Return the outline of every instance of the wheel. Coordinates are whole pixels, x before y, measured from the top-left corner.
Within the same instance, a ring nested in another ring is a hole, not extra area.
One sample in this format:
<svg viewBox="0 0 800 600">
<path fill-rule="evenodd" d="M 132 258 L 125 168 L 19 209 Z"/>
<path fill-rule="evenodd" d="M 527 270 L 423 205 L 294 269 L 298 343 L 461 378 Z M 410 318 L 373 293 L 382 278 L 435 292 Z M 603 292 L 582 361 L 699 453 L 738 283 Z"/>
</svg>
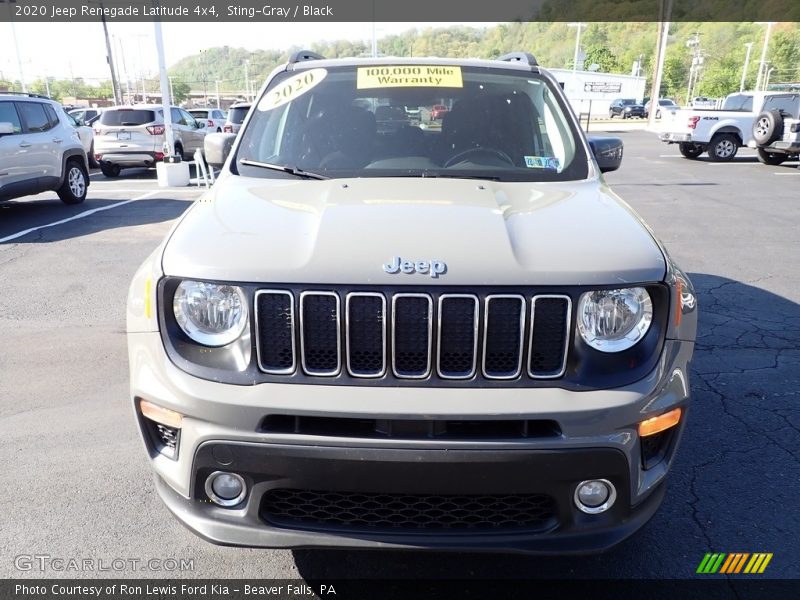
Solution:
<svg viewBox="0 0 800 600">
<path fill-rule="evenodd" d="M 739 143 L 738 139 L 732 134 L 726 133 L 714 135 L 708 146 L 708 154 L 712 161 L 719 162 L 727 162 L 734 158 L 738 151 Z"/>
<path fill-rule="evenodd" d="M 219 127 L 217 127 L 216 131 L 217 133 L 221 133 L 222 131 L 223 130 Z"/>
<path fill-rule="evenodd" d="M 657 110 L 655 118 L 658 119 L 662 118 L 661 117 L 661 111 L 659 110 Z"/>
<path fill-rule="evenodd" d="M 783 118 L 779 111 L 775 110 L 760 112 L 753 125 L 753 138 L 759 145 L 766 146 L 772 143 L 780 134 L 783 130 Z"/>
<path fill-rule="evenodd" d="M 183 148 L 181 144 L 180 143 L 176 143 L 174 147 L 175 154 L 181 157 L 181 160 L 185 160 L 185 158 L 183 152 Z"/>
<path fill-rule="evenodd" d="M 504 151 L 488 147 L 475 147 L 457 153 L 451 157 L 444 163 L 443 167 L 446 168 L 464 161 L 469 156 L 475 154 L 482 154 L 500 159 L 513 167 L 515 162 Z"/>
<path fill-rule="evenodd" d="M 609 111 L 609 119 L 613 119 L 614 117 L 615 116 L 613 111 Z"/>
<path fill-rule="evenodd" d="M 106 177 L 110 178 L 114 178 L 119 176 L 121 171 L 121 167 L 117 164 L 107 163 L 100 162 L 100 167 L 102 174 Z"/>
<path fill-rule="evenodd" d="M 628 118 L 628 115 L 624 113 L 621 113 L 621 118 L 624 120 Z"/>
<path fill-rule="evenodd" d="M 88 177 L 84 167 L 79 160 L 71 159 L 66 163 L 66 171 L 63 183 L 57 191 L 59 198 L 66 204 L 71 205 L 80 204 L 85 200 L 88 189 L 87 181 Z"/>
<path fill-rule="evenodd" d="M 773 153 L 759 147 L 757 150 L 758 160 L 762 163 L 767 165 L 776 166 L 781 164 L 788 159 L 788 155 L 781 153 Z"/>
<path fill-rule="evenodd" d="M 704 152 L 704 148 L 696 144 L 688 143 L 679 143 L 679 149 L 680 153 L 685 157 L 690 159 L 694 159 L 700 156 Z"/>
</svg>

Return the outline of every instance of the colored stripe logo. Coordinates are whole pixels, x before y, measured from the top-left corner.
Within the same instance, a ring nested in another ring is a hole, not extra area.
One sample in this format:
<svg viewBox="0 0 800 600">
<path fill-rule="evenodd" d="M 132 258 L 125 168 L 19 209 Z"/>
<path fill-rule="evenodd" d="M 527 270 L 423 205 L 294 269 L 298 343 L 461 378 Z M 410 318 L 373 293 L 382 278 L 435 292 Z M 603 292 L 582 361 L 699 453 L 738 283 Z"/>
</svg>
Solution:
<svg viewBox="0 0 800 600">
<path fill-rule="evenodd" d="M 773 557 L 773 553 L 706 553 L 703 559 L 697 568 L 696 573 L 701 574 L 714 574 L 718 573 L 723 574 L 762 574 Z"/>
</svg>

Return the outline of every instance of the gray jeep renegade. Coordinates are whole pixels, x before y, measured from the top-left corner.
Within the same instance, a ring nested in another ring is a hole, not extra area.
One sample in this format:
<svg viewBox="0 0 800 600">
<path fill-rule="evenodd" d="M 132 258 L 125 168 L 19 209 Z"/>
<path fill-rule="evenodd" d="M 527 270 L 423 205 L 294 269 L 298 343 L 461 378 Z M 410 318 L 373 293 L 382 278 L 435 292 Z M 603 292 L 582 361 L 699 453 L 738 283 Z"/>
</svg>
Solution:
<svg viewBox="0 0 800 600">
<path fill-rule="evenodd" d="M 606 186 L 600 173 L 619 167 L 623 144 L 616 138 L 586 139 L 558 83 L 527 54 L 517 53 L 494 60 L 399 58 L 329 60 L 301 51 L 270 75 L 238 135 L 208 135 L 205 156 L 222 171 L 214 186 L 192 206 L 134 276 L 127 306 L 132 403 L 161 499 L 184 524 L 210 542 L 242 546 L 458 549 L 551 553 L 603 551 L 640 529 L 658 508 L 687 417 L 690 366 L 696 332 L 697 304 L 691 283 L 636 213 Z"/>
</svg>

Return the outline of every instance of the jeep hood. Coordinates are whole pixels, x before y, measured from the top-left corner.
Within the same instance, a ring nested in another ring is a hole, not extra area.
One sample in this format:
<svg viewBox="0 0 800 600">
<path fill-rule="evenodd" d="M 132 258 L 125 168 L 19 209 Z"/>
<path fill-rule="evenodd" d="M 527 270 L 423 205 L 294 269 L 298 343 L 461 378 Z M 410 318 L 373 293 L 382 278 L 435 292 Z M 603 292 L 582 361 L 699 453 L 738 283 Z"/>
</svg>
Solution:
<svg viewBox="0 0 800 600">
<path fill-rule="evenodd" d="M 606 187 L 594 181 L 547 183 L 513 183 L 441 178 L 370 178 L 323 180 L 268 179 L 225 176 L 190 209 L 172 233 L 163 253 L 163 272 L 168 275 L 237 282 L 329 284 L 409 285 L 576 285 L 625 284 L 663 280 L 666 262 L 661 250 L 638 216 Z M 382 266 L 397 257 L 411 261 L 444 261 L 447 272 L 433 279 L 429 274 L 385 273 Z"/>
</svg>

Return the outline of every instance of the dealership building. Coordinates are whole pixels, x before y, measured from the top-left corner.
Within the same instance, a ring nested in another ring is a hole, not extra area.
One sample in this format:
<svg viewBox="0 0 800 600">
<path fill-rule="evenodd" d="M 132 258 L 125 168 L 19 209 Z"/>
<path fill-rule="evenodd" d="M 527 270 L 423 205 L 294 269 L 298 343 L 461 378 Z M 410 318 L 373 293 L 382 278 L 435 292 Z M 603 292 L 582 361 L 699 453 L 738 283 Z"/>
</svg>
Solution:
<svg viewBox="0 0 800 600">
<path fill-rule="evenodd" d="M 644 77 L 618 74 L 602 73 L 591 71 L 573 71 L 569 69 L 557 69 L 548 69 L 562 86 L 576 114 L 585 117 L 588 113 L 591 118 L 607 117 L 610 103 L 616 98 L 632 98 L 641 102 L 644 96 L 646 81 Z"/>
</svg>

